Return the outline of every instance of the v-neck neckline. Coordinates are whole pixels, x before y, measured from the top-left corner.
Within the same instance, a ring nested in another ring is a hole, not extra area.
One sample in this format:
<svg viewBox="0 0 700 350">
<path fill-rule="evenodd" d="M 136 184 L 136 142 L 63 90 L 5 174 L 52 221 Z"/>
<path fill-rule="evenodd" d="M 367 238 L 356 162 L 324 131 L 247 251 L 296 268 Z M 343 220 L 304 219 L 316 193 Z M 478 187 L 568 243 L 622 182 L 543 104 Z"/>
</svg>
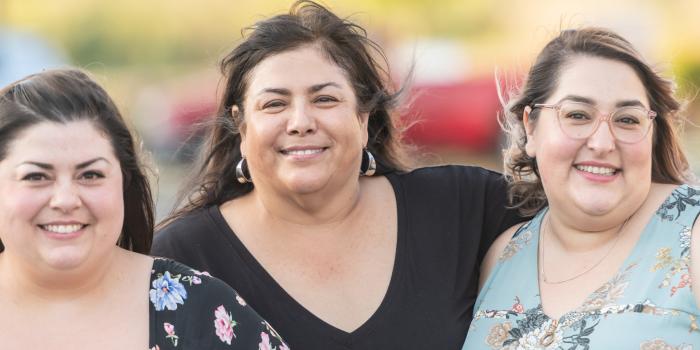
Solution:
<svg viewBox="0 0 700 350">
<path fill-rule="evenodd" d="M 351 344 L 353 339 L 364 337 L 371 333 L 377 324 L 381 323 L 392 309 L 404 268 L 406 222 L 405 203 L 401 183 L 391 174 L 384 175 L 390 183 L 392 187 L 396 202 L 397 234 L 394 262 L 388 286 L 379 305 L 369 318 L 352 331 L 345 331 L 325 321 L 309 310 L 288 293 L 270 274 L 245 246 L 233 230 L 227 223 L 219 206 L 213 206 L 208 209 L 209 214 L 232 243 L 243 259 L 258 278 L 275 293 L 278 300 L 283 300 L 282 304 L 291 306 L 288 316 L 295 319 L 303 318 L 306 322 L 310 322 L 323 329 L 325 334 L 329 334 L 334 341 L 347 345 Z"/>
<path fill-rule="evenodd" d="M 542 225 L 546 215 L 549 211 L 549 208 L 544 209 L 536 219 L 538 220 L 535 228 L 537 232 L 536 237 L 536 244 L 531 246 L 535 249 L 536 263 L 530 265 L 530 274 L 534 279 L 537 292 L 536 297 L 536 301 L 540 307 L 541 314 L 548 320 L 555 320 L 560 324 L 565 320 L 575 314 L 578 314 L 585 304 L 589 300 L 608 284 L 621 274 L 635 261 L 639 259 L 638 257 L 644 246 L 646 241 L 651 238 L 651 228 L 655 222 L 659 220 L 657 213 L 670 198 L 672 198 L 673 194 L 680 190 L 685 185 L 679 185 L 673 189 L 659 205 L 646 223 L 641 234 L 635 243 L 631 251 L 617 269 L 614 275 L 601 284 L 584 298 L 573 308 L 565 312 L 559 317 L 555 319 L 551 317 L 544 312 L 543 303 L 541 293 L 541 286 L 539 278 L 539 266 L 540 262 L 539 247 L 541 243 L 542 229 Z"/>
</svg>

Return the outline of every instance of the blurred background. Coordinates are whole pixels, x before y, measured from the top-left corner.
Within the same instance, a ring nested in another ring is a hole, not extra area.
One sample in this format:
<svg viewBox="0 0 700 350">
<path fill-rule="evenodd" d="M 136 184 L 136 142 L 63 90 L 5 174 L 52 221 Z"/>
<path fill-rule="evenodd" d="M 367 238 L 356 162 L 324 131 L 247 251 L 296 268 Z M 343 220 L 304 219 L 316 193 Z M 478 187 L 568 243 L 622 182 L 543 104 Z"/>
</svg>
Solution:
<svg viewBox="0 0 700 350">
<path fill-rule="evenodd" d="M 680 95 L 690 101 L 687 116 L 699 125 L 700 102 L 693 100 L 700 90 L 700 28 L 697 24 L 700 2 L 692 0 L 545 1 L 541 0 L 327 0 L 322 2 L 343 17 L 348 16 L 366 28 L 372 38 L 386 50 L 394 80 L 400 83 L 411 66 L 415 65 L 411 90 L 416 96 L 413 104 L 404 114 L 407 121 L 421 120 L 407 131 L 406 141 L 417 146 L 415 157 L 422 163 L 453 163 L 476 164 L 497 170 L 501 168 L 500 150 L 502 139 L 497 122 L 500 105 L 494 77 L 498 76 L 504 91 L 515 88 L 539 50 L 562 29 L 593 25 L 611 28 L 630 40 L 657 67 L 678 82 Z M 172 207 L 177 186 L 185 174 L 198 141 L 192 126 L 214 111 L 217 94 L 222 87 L 217 64 L 222 57 L 240 41 L 242 29 L 263 18 L 287 11 L 293 1 L 239 0 L 188 1 L 184 0 L 116 1 L 82 0 L 0 0 L 0 85 L 4 85 L 33 72 L 69 65 L 89 70 L 115 99 L 125 116 L 140 135 L 150 156 L 158 189 L 157 215 L 162 218 Z M 687 123 L 683 139 L 695 173 L 700 173 L 700 128 Z"/>
</svg>

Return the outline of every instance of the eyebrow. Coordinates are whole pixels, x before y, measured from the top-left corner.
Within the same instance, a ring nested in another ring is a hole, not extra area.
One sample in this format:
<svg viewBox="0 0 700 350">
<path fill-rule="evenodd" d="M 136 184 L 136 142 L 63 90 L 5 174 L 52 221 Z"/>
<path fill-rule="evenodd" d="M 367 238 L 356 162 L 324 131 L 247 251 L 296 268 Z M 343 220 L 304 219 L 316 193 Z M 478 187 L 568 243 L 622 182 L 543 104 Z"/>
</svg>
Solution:
<svg viewBox="0 0 700 350">
<path fill-rule="evenodd" d="M 332 87 L 341 88 L 340 84 L 333 82 L 328 82 L 324 83 L 318 84 L 313 85 L 307 89 L 307 93 L 314 93 L 319 91 L 327 87 Z M 286 96 L 292 95 L 291 90 L 284 88 L 266 88 L 262 90 L 256 95 L 260 95 L 266 93 L 271 93 Z"/>
<path fill-rule="evenodd" d="M 108 160 L 102 157 L 98 157 L 93 159 L 80 163 L 76 165 L 76 169 L 80 170 L 90 166 L 91 165 L 101 160 L 111 164 Z M 31 161 L 28 161 L 20 163 L 20 165 L 25 164 L 35 165 L 36 166 L 46 170 L 53 170 L 54 166 L 48 163 L 39 162 Z"/>
<path fill-rule="evenodd" d="M 593 105 L 595 106 L 596 102 L 590 98 L 577 95 L 568 95 L 560 99 L 558 103 L 565 101 L 565 100 Z M 624 100 L 616 103 L 615 106 L 616 108 L 625 107 L 638 107 L 647 108 L 641 101 L 637 100 Z"/>
</svg>

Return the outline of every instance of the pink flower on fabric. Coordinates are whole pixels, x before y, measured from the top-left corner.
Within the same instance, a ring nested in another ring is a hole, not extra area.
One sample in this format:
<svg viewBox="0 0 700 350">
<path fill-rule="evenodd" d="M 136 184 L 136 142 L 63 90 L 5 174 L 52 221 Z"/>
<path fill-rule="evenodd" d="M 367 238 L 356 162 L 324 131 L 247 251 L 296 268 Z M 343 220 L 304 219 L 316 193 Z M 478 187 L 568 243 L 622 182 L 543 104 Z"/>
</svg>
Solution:
<svg viewBox="0 0 700 350">
<path fill-rule="evenodd" d="M 177 346 L 179 337 L 175 334 L 175 330 L 174 325 L 166 322 L 163 325 L 165 331 L 167 335 L 166 334 L 166 339 L 169 339 L 173 344 L 173 346 Z"/>
<path fill-rule="evenodd" d="M 259 350 L 273 350 L 272 346 L 270 342 L 270 339 L 268 334 L 264 332 L 261 332 L 261 341 L 259 344 Z"/>
<path fill-rule="evenodd" d="M 206 271 L 200 271 L 192 269 L 194 270 L 192 271 L 196 274 L 194 275 L 204 275 L 210 277 L 212 276 Z"/>
<path fill-rule="evenodd" d="M 227 312 L 223 305 L 221 305 L 216 308 L 215 312 L 215 318 L 214 323 L 217 335 L 221 341 L 231 345 L 232 339 L 236 336 L 233 329 L 237 324 L 237 322 L 233 320 L 231 314 Z"/>
<path fill-rule="evenodd" d="M 166 322 L 163 326 L 167 334 L 173 336 L 175 332 L 174 331 L 174 326 L 171 324 Z"/>
</svg>

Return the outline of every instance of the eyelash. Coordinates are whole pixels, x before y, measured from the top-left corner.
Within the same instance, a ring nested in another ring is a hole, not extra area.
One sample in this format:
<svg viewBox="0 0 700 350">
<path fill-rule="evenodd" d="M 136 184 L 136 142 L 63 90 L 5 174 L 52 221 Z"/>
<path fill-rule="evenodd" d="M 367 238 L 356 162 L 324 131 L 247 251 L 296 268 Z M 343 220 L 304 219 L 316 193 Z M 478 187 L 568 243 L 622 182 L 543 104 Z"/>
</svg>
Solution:
<svg viewBox="0 0 700 350">
<path fill-rule="evenodd" d="M 333 102 L 337 102 L 340 101 L 336 98 L 331 96 L 325 95 L 321 96 L 320 96 L 314 100 L 314 102 L 327 103 Z"/>
<path fill-rule="evenodd" d="M 33 182 L 47 180 L 48 178 L 47 174 L 35 172 L 34 173 L 30 173 L 24 176 L 21 180 L 25 181 L 29 181 Z"/>
<path fill-rule="evenodd" d="M 273 108 L 278 108 L 284 106 L 284 102 L 283 102 L 279 100 L 273 100 L 263 105 L 262 109 Z"/>
<path fill-rule="evenodd" d="M 82 179 L 92 180 L 101 179 L 105 177 L 101 172 L 95 171 L 87 171 L 83 173 L 82 173 L 80 177 Z"/>
</svg>

